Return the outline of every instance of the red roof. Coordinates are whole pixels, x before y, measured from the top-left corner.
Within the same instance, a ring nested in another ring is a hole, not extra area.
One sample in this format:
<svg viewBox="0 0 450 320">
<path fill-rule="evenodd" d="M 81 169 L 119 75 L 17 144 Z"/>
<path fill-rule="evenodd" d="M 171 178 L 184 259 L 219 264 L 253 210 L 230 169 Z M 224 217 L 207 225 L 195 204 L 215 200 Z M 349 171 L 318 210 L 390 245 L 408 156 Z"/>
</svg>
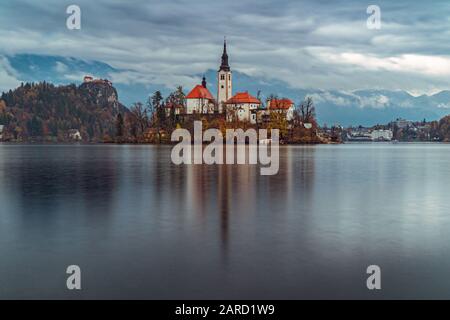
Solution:
<svg viewBox="0 0 450 320">
<path fill-rule="evenodd" d="M 293 103 L 290 99 L 284 98 L 282 99 L 273 99 L 269 101 L 268 105 L 268 109 L 289 109 L 293 104 Z"/>
<path fill-rule="evenodd" d="M 188 99 L 203 99 L 214 100 L 213 96 L 212 95 L 207 88 L 206 88 L 201 85 L 196 85 L 192 90 L 186 97 Z"/>
<path fill-rule="evenodd" d="M 237 92 L 233 97 L 226 101 L 227 104 L 240 104 L 247 103 L 260 104 L 261 102 L 256 98 L 252 96 L 247 92 Z"/>
</svg>

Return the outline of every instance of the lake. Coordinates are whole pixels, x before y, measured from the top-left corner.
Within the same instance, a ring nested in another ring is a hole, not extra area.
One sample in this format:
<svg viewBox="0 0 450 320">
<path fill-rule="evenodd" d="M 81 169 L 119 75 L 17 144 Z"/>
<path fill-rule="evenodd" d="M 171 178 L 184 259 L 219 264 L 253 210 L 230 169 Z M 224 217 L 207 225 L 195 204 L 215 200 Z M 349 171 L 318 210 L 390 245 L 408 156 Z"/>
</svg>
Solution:
<svg viewBox="0 0 450 320">
<path fill-rule="evenodd" d="M 57 299 L 127 298 L 148 299 L 329 299 L 450 298 L 450 144 L 358 144 L 280 147 L 280 170 L 275 176 L 262 176 L 257 165 L 172 165 L 170 158 L 171 146 L 127 145 L 18 145 L 0 144 L 0 298 Z M 69 291 L 66 287 L 66 267 L 74 264 L 81 267 L 82 291 Z M 366 286 L 366 267 L 373 264 L 381 266 L 382 290 L 369 291 Z"/>
</svg>

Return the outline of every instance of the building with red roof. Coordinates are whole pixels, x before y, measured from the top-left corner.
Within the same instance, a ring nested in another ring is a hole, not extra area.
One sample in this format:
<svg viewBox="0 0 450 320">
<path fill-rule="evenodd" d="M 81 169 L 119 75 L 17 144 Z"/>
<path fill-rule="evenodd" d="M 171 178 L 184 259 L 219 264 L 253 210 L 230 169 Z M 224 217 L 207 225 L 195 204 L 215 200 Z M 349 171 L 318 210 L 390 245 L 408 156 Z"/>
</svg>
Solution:
<svg viewBox="0 0 450 320">
<path fill-rule="evenodd" d="M 256 111 L 260 108 L 261 104 L 260 100 L 254 97 L 247 92 L 239 92 L 225 102 L 226 106 L 227 117 L 228 121 L 238 120 L 241 121 L 247 121 L 252 123 L 256 123 Z"/>
<path fill-rule="evenodd" d="M 228 100 L 225 102 L 228 104 L 242 104 L 246 103 L 251 104 L 255 104 L 259 105 L 261 104 L 260 100 L 259 100 L 251 95 L 247 92 L 238 92 L 232 97 Z"/>
<path fill-rule="evenodd" d="M 285 98 L 281 98 L 283 99 L 269 99 L 267 102 L 267 109 L 278 110 L 286 110 L 292 108 L 293 108 L 294 104 L 292 100 Z"/>
<path fill-rule="evenodd" d="M 197 85 L 187 94 L 186 99 L 186 114 L 203 113 L 203 114 L 210 113 L 214 113 L 216 102 L 214 98 L 210 92 L 207 88 L 205 77 L 203 77 L 202 85 Z"/>
<path fill-rule="evenodd" d="M 294 111 L 294 103 L 292 100 L 285 98 L 278 99 L 274 98 L 275 99 L 268 99 L 267 102 L 267 113 L 270 114 L 270 112 L 277 112 L 282 113 L 286 115 L 286 119 L 289 121 L 293 119 Z"/>
</svg>

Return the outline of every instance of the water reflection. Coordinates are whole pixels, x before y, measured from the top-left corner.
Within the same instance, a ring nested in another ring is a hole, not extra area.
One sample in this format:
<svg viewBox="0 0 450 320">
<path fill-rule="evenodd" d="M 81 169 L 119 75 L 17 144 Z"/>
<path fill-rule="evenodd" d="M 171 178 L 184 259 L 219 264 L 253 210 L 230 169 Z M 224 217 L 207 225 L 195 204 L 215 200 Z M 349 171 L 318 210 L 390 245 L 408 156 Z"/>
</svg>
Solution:
<svg viewBox="0 0 450 320">
<path fill-rule="evenodd" d="M 383 288 L 382 298 L 448 297 L 450 286 L 442 281 L 450 267 L 448 232 L 450 228 L 450 200 L 446 197 L 450 175 L 448 146 L 361 145 L 357 146 L 281 147 L 279 173 L 273 176 L 261 176 L 259 165 L 171 165 L 170 146 L 29 146 L 0 145 L 0 251 L 5 259 L 0 259 L 0 297 L 17 298 L 73 298 L 64 287 L 66 265 L 76 263 L 82 267 L 86 289 L 76 298 L 211 298 L 371 298 L 365 287 L 365 266 L 375 262 L 386 271 L 384 281 L 392 284 Z"/>
</svg>

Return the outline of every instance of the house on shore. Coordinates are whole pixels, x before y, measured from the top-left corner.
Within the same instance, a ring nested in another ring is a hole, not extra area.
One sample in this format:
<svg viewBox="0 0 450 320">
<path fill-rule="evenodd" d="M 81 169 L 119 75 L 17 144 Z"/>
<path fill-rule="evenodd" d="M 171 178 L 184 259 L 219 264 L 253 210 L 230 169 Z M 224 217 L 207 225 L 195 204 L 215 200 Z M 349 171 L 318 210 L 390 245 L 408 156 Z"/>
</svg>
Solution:
<svg viewBox="0 0 450 320">
<path fill-rule="evenodd" d="M 71 129 L 67 131 L 68 137 L 68 138 L 73 141 L 81 141 L 82 139 L 81 133 L 80 133 L 78 129 Z"/>
<path fill-rule="evenodd" d="M 256 125 L 257 116 L 257 112 L 261 105 L 261 101 L 251 95 L 247 92 L 238 92 L 226 102 L 227 121 L 233 121 L 237 120 L 240 121 L 249 122 Z"/>
<path fill-rule="evenodd" d="M 289 99 L 285 98 L 281 99 L 268 99 L 266 105 L 266 110 L 267 114 L 271 114 L 269 113 L 274 112 L 280 113 L 285 115 L 286 119 L 286 120 L 290 121 L 293 120 L 294 114 L 294 102 Z"/>
</svg>

